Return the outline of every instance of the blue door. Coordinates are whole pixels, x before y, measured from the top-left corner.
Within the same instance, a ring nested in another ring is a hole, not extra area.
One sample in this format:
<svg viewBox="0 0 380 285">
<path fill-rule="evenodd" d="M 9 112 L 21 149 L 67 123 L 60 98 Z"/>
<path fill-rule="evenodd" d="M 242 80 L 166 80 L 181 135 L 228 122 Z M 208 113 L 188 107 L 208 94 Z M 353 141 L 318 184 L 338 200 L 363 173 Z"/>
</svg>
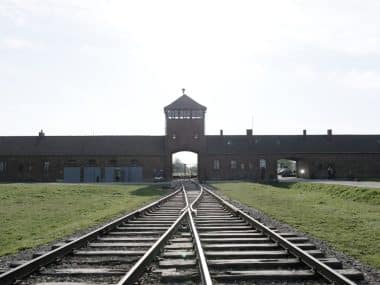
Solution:
<svg viewBox="0 0 380 285">
<path fill-rule="evenodd" d="M 80 183 L 80 167 L 64 167 L 64 182 L 67 183 Z"/>
<path fill-rule="evenodd" d="M 108 183 L 114 182 L 115 180 L 114 173 L 115 175 L 115 167 L 105 167 L 105 179 L 104 181 Z"/>
<path fill-rule="evenodd" d="M 101 169 L 98 167 L 85 167 L 84 170 L 84 182 L 87 183 L 101 182 Z"/>
<path fill-rule="evenodd" d="M 143 180 L 143 168 L 139 166 L 135 166 L 133 167 L 129 167 L 128 170 L 128 181 L 131 182 L 142 182 Z"/>
</svg>

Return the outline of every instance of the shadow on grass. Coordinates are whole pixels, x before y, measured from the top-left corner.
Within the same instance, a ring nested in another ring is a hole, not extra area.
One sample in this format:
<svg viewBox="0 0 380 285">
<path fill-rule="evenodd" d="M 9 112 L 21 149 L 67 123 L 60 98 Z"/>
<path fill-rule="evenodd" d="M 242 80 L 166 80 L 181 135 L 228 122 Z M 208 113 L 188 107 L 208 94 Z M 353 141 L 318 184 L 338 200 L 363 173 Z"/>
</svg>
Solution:
<svg viewBox="0 0 380 285">
<path fill-rule="evenodd" d="M 291 189 L 293 185 L 294 185 L 298 182 L 285 182 L 287 183 L 279 182 L 272 182 L 270 183 L 261 183 L 264 185 L 273 186 L 271 187 L 286 189 Z"/>
<path fill-rule="evenodd" d="M 163 186 L 155 185 L 150 185 L 148 186 L 141 186 L 141 188 L 139 188 L 131 192 L 130 194 L 136 196 L 148 196 L 161 195 L 170 191 L 161 187 Z"/>
</svg>

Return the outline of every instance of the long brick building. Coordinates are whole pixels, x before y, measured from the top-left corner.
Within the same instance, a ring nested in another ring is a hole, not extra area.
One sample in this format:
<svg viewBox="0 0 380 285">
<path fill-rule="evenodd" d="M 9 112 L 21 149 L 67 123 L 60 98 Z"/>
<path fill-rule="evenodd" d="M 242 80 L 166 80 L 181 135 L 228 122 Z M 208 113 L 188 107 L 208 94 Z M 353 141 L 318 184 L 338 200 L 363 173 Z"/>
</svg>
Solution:
<svg viewBox="0 0 380 285">
<path fill-rule="evenodd" d="M 205 120 L 206 108 L 184 94 L 171 104 L 165 107 L 166 131 L 164 136 L 45 136 L 42 131 L 36 136 L 22 136 L 0 137 L 0 181 L 54 181 L 77 182 L 129 182 L 152 181 L 155 176 L 163 174 L 169 180 L 172 175 L 172 154 L 181 151 L 191 151 L 198 154 L 198 175 L 201 180 L 230 179 L 246 179 L 262 181 L 275 180 L 277 176 L 277 161 L 281 159 L 289 159 L 297 162 L 297 175 L 307 178 L 327 178 L 329 169 L 333 169 L 336 178 L 380 178 L 380 135 L 333 135 L 331 129 L 324 135 L 308 135 L 305 130 L 302 135 L 254 135 L 251 130 L 247 130 L 245 135 L 224 135 L 222 131 L 219 135 L 205 135 Z"/>
</svg>

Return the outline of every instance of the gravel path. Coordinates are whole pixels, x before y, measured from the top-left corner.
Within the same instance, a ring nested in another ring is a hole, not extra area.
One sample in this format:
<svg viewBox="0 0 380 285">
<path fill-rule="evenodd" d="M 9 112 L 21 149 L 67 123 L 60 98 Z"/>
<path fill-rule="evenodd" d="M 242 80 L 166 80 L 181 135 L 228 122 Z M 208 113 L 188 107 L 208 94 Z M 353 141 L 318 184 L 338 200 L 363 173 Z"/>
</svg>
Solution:
<svg viewBox="0 0 380 285">
<path fill-rule="evenodd" d="M 298 182 L 312 183 L 325 184 L 340 185 L 347 186 L 360 187 L 371 188 L 380 188 L 380 181 L 356 181 L 338 180 L 318 179 L 307 179 L 291 177 L 280 177 L 279 175 L 279 179 L 278 177 L 279 182 L 287 183 Z"/>
</svg>

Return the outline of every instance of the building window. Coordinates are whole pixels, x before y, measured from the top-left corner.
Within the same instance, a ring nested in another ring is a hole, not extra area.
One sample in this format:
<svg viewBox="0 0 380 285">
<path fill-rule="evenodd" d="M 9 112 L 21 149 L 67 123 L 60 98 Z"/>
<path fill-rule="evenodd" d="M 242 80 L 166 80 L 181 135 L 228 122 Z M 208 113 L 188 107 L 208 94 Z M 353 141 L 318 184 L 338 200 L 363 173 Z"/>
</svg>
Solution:
<svg viewBox="0 0 380 285">
<path fill-rule="evenodd" d="M 176 136 L 175 132 L 172 136 L 172 139 L 175 140 L 176 140 Z"/>
<path fill-rule="evenodd" d="M 45 177 L 46 176 L 48 176 L 49 172 L 50 161 L 49 163 L 49 161 L 45 161 L 43 164 L 43 169 Z"/>
<path fill-rule="evenodd" d="M 213 169 L 215 170 L 219 170 L 220 168 L 220 162 L 217 158 L 216 160 L 213 160 Z"/>
<path fill-rule="evenodd" d="M 198 140 L 199 136 L 197 133 L 195 134 L 194 135 L 194 139 L 197 140 Z"/>
<path fill-rule="evenodd" d="M 237 168 L 237 164 L 236 160 L 231 160 L 230 163 L 230 168 L 232 169 L 236 169 Z"/>
<path fill-rule="evenodd" d="M 74 166 L 77 164 L 77 161 L 73 159 L 69 159 L 71 160 L 67 160 L 65 163 L 65 165 Z"/>
<path fill-rule="evenodd" d="M 248 164 L 249 169 L 253 169 L 253 163 L 251 162 L 249 162 L 249 166 Z"/>
<path fill-rule="evenodd" d="M 260 159 L 259 162 L 259 167 L 262 168 L 266 168 L 266 160 L 264 159 Z"/>
<path fill-rule="evenodd" d="M 242 162 L 240 166 L 242 171 L 243 170 L 245 169 L 245 164 L 243 163 Z"/>
<path fill-rule="evenodd" d="M 0 161 L 0 174 L 3 173 L 7 172 L 6 171 L 6 162 L 2 161 Z"/>
</svg>

